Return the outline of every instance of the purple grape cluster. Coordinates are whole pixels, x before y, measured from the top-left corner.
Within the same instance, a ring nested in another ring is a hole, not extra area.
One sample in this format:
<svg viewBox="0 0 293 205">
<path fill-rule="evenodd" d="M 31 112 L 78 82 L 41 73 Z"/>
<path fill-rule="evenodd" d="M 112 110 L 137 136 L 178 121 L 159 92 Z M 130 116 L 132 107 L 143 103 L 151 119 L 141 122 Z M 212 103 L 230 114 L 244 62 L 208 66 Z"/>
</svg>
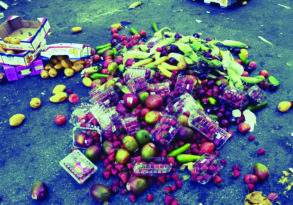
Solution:
<svg viewBox="0 0 293 205">
<path fill-rule="evenodd" d="M 141 77 L 136 77 L 138 78 L 132 78 L 127 81 L 126 84 L 129 90 L 133 93 L 138 93 L 142 91 L 145 91 L 147 88 L 148 84 L 145 78 Z"/>
<path fill-rule="evenodd" d="M 251 102 L 257 104 L 258 104 L 265 101 L 266 99 L 265 93 L 264 93 L 262 89 L 261 89 L 256 85 L 251 87 L 247 90 L 247 94 L 250 99 Z"/>
<path fill-rule="evenodd" d="M 158 143 L 164 146 L 165 146 L 171 142 L 173 140 L 179 129 L 178 122 L 177 124 L 177 120 L 174 116 L 168 115 L 163 115 L 160 120 L 152 131 L 151 134 L 153 138 L 154 142 Z"/>
<path fill-rule="evenodd" d="M 135 136 L 136 132 L 140 129 L 140 125 L 138 121 L 138 118 L 136 116 L 130 115 L 128 116 L 126 116 L 121 119 L 122 124 L 125 130 L 128 135 Z"/>
<path fill-rule="evenodd" d="M 240 108 L 240 109 L 246 106 L 248 103 L 249 102 L 247 96 L 246 97 L 246 92 L 238 90 L 232 90 L 231 88 L 227 87 L 226 87 L 223 93 L 220 97 L 220 100 L 225 103 L 233 107 L 234 108 Z"/>
<path fill-rule="evenodd" d="M 215 155 L 208 155 L 210 156 L 206 156 L 206 158 L 196 162 L 191 173 L 191 180 L 197 182 L 201 184 L 205 184 L 209 182 L 214 176 L 218 174 L 223 167 L 217 159 Z"/>
<path fill-rule="evenodd" d="M 164 81 L 166 82 L 158 83 L 148 84 L 147 90 L 152 94 L 161 95 L 162 97 L 167 96 L 169 95 L 171 91 L 170 92 L 171 81 Z"/>
</svg>

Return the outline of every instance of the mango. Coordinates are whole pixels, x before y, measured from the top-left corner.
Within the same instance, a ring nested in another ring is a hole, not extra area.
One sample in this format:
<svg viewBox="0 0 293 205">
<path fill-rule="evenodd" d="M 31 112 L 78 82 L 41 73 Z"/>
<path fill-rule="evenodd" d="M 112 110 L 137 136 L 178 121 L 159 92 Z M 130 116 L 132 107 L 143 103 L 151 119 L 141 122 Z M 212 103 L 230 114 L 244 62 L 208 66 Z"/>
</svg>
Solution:
<svg viewBox="0 0 293 205">
<path fill-rule="evenodd" d="M 64 75 L 67 77 L 72 77 L 74 74 L 74 70 L 70 68 L 65 68 L 64 71 Z"/>
<path fill-rule="evenodd" d="M 33 98 L 32 98 L 30 102 L 30 107 L 35 109 L 40 107 L 41 106 L 41 102 L 40 98 L 35 98 L 37 97 Z"/>
<path fill-rule="evenodd" d="M 57 84 L 59 85 L 56 85 L 53 89 L 52 93 L 55 94 L 59 93 L 60 92 L 64 92 L 66 89 L 66 85 L 62 84 Z"/>
<path fill-rule="evenodd" d="M 86 87 L 91 87 L 92 83 L 92 82 L 91 78 L 87 77 L 84 77 L 82 80 L 82 84 Z"/>
<path fill-rule="evenodd" d="M 25 119 L 25 115 L 19 113 L 17 114 L 16 114 L 10 117 L 9 122 L 10 126 L 12 127 L 16 127 L 22 124 Z"/>
<path fill-rule="evenodd" d="M 67 98 L 67 93 L 63 92 L 59 92 L 50 97 L 50 102 L 55 103 L 60 103 L 66 100 Z"/>
<path fill-rule="evenodd" d="M 40 78 L 47 79 L 49 76 L 49 74 L 47 70 L 42 70 L 40 76 L 42 77 Z"/>
<path fill-rule="evenodd" d="M 72 33 L 76 34 L 74 33 L 78 33 L 82 32 L 82 27 L 76 26 L 71 28 Z"/>
<path fill-rule="evenodd" d="M 56 69 L 53 68 L 49 70 L 48 73 L 51 78 L 53 78 L 57 76 L 57 72 Z"/>
<path fill-rule="evenodd" d="M 278 111 L 284 113 L 289 111 L 292 106 L 292 103 L 289 101 L 281 101 L 278 105 Z"/>
</svg>

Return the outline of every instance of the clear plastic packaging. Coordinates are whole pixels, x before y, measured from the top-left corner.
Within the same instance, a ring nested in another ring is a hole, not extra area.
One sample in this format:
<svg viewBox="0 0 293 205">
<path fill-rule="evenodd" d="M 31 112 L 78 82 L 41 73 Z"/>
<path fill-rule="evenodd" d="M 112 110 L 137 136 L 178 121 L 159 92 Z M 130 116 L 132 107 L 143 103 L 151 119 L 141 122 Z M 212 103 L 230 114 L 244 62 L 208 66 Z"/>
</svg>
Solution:
<svg viewBox="0 0 293 205">
<path fill-rule="evenodd" d="M 247 97 L 246 92 L 238 90 L 235 90 L 228 87 L 226 87 L 222 95 L 219 97 L 221 101 L 225 103 L 234 108 L 243 108 L 248 105 L 248 101 L 249 102 Z"/>
<path fill-rule="evenodd" d="M 214 121 L 207 115 L 201 110 L 197 110 L 196 112 L 192 112 L 189 118 L 188 122 L 189 126 L 193 128 L 199 132 L 209 140 L 213 142 L 219 149 L 231 136 L 231 134 L 223 129 L 219 127 L 218 123 Z"/>
<path fill-rule="evenodd" d="M 158 163 L 152 162 L 148 163 L 144 162 L 138 162 L 140 163 L 135 163 L 133 170 L 136 175 L 143 176 L 154 176 L 158 175 L 165 174 L 169 173 L 171 171 L 172 167 L 170 164 L 162 163 Z"/>
<path fill-rule="evenodd" d="M 176 98 L 168 104 L 166 109 L 170 114 L 174 114 L 176 115 L 184 113 L 190 113 L 195 112 L 199 109 L 203 109 L 200 103 L 193 98 L 190 94 L 186 93 L 180 96 L 181 97 Z"/>
<path fill-rule="evenodd" d="M 171 93 L 170 92 L 171 81 L 164 81 L 166 82 L 158 83 L 148 84 L 147 90 L 149 91 L 151 95 L 155 94 L 163 96 L 166 96 Z"/>
<path fill-rule="evenodd" d="M 141 78 L 150 79 L 152 76 L 154 72 L 154 71 L 151 70 L 146 68 L 128 68 L 128 70 L 127 68 L 123 74 L 124 80 L 127 81 L 130 79 L 135 78 Z"/>
<path fill-rule="evenodd" d="M 101 130 L 97 128 L 92 128 L 78 127 L 74 127 L 72 131 L 73 145 L 73 147 L 81 149 L 85 149 L 93 145 L 96 145 L 101 146 L 102 142 L 101 134 Z"/>
<path fill-rule="evenodd" d="M 196 83 L 196 78 L 193 77 L 195 76 L 189 75 L 179 75 L 177 78 L 174 91 L 175 91 L 176 95 L 182 94 L 185 93 L 190 93 L 190 94 L 194 91 Z"/>
<path fill-rule="evenodd" d="M 112 107 L 108 108 L 101 104 L 95 104 L 91 109 L 91 111 L 93 115 L 97 120 L 100 126 L 103 136 L 107 137 L 108 136 L 114 133 L 119 130 L 121 126 L 121 122 L 120 117 L 115 108 L 116 107 Z"/>
<path fill-rule="evenodd" d="M 199 160 L 199 161 L 195 163 L 192 171 L 191 180 L 204 185 L 205 184 L 206 184 L 216 175 L 221 171 L 223 167 L 217 159 L 215 155 L 207 155 L 205 159 Z"/>
<path fill-rule="evenodd" d="M 140 129 L 140 127 L 137 117 L 132 115 L 128 115 L 130 116 L 126 116 L 121 119 L 122 124 L 125 130 L 128 135 L 135 136 L 136 132 Z"/>
<path fill-rule="evenodd" d="M 256 85 L 251 87 L 247 90 L 247 94 L 249 98 L 252 103 L 257 104 L 264 102 L 266 99 L 265 93 L 264 93 L 262 89 L 261 89 Z"/>
<path fill-rule="evenodd" d="M 179 126 L 176 117 L 170 115 L 166 115 L 166 114 L 162 116 L 160 120 L 155 127 L 151 132 L 152 137 L 154 141 L 155 142 L 160 144 L 164 146 L 168 145 L 173 140 L 177 133 L 179 129 Z"/>
<path fill-rule="evenodd" d="M 148 84 L 145 78 L 141 77 L 136 77 L 138 78 L 133 78 L 129 79 L 126 83 L 127 86 L 130 91 L 130 92 L 134 93 L 138 93 L 142 91 L 146 91 L 147 89 Z"/>
<path fill-rule="evenodd" d="M 92 104 L 83 104 L 75 108 L 74 109 L 71 115 L 70 122 L 72 124 L 76 127 L 87 128 L 94 129 L 99 127 L 97 120 L 95 119 L 93 115 L 90 111 L 90 109 L 92 106 Z"/>
<path fill-rule="evenodd" d="M 103 89 L 95 88 L 95 89 L 91 91 L 90 96 L 91 96 L 90 101 L 91 103 L 95 104 L 99 103 L 105 105 L 103 106 L 109 107 L 113 106 L 115 102 L 117 102 L 119 99 L 119 97 L 113 86 L 111 86 L 105 89 Z"/>
</svg>

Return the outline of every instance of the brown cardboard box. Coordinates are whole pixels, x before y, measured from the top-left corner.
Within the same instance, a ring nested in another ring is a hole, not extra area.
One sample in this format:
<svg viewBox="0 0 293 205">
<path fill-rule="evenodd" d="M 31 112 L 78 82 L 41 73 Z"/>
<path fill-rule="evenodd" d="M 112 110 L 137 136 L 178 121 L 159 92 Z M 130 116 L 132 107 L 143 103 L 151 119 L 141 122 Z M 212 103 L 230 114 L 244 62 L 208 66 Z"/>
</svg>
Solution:
<svg viewBox="0 0 293 205">
<path fill-rule="evenodd" d="M 48 20 L 45 18 L 38 18 L 36 21 L 32 20 L 25 20 L 18 16 L 11 16 L 7 20 L 0 25 L 0 46 L 6 49 L 16 50 L 29 51 L 34 51 L 38 48 L 41 43 L 45 41 L 45 37 L 46 38 L 50 31 L 50 26 Z"/>
</svg>

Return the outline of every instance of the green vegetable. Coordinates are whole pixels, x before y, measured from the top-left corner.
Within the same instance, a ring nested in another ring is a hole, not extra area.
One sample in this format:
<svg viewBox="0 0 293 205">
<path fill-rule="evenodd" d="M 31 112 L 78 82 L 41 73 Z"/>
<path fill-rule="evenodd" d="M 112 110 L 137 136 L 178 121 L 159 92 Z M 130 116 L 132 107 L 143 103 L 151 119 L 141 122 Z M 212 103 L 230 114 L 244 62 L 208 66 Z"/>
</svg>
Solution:
<svg viewBox="0 0 293 205">
<path fill-rule="evenodd" d="M 99 46 L 96 46 L 96 50 L 98 50 L 103 49 L 107 47 L 111 47 L 111 43 L 107 43 Z"/>
<path fill-rule="evenodd" d="M 176 42 L 176 43 L 173 44 L 176 45 L 180 51 L 181 51 L 185 54 L 183 55 L 189 56 L 193 54 L 194 53 L 192 48 L 191 46 L 187 44 L 181 43 Z"/>
<path fill-rule="evenodd" d="M 171 72 L 165 68 L 161 65 L 158 65 L 157 67 L 161 73 L 163 75 L 168 78 L 171 78 L 172 74 L 172 72 Z"/>
<path fill-rule="evenodd" d="M 268 79 L 269 84 L 273 85 L 274 86 L 279 86 L 280 85 L 280 81 L 276 78 L 273 76 L 269 76 Z"/>
<path fill-rule="evenodd" d="M 208 101 L 211 105 L 215 105 L 217 102 L 217 101 L 214 97 L 210 97 L 209 96 Z"/>
<path fill-rule="evenodd" d="M 253 84 L 257 84 L 263 81 L 264 79 L 265 81 L 265 77 L 258 75 L 260 76 L 251 77 L 241 76 L 241 80 L 246 83 Z"/>
<path fill-rule="evenodd" d="M 122 64 L 121 63 L 118 67 L 118 68 L 120 72 L 124 72 L 125 68 L 126 67 Z"/>
<path fill-rule="evenodd" d="M 166 56 L 162 57 L 158 59 L 153 62 L 146 65 L 144 66 L 147 68 L 153 68 L 158 65 L 168 60 L 168 58 L 169 57 Z"/>
<path fill-rule="evenodd" d="M 124 63 L 129 59 L 145 59 L 150 57 L 150 53 L 140 51 L 136 50 L 131 50 L 127 52 L 124 55 Z"/>
<path fill-rule="evenodd" d="M 146 52 L 148 51 L 148 49 L 147 45 L 143 44 L 145 45 L 138 45 L 138 47 L 141 51 Z"/>
<path fill-rule="evenodd" d="M 178 148 L 171 151 L 168 155 L 170 157 L 176 157 L 176 156 L 185 152 L 190 148 L 191 144 L 189 143 L 186 144 Z"/>
<path fill-rule="evenodd" d="M 113 62 L 109 64 L 108 68 L 107 68 L 110 73 L 115 73 L 118 67 L 118 64 L 115 62 Z"/>
<path fill-rule="evenodd" d="M 248 62 L 248 51 L 245 49 L 241 49 L 239 55 L 240 60 L 244 63 L 247 64 Z"/>
<path fill-rule="evenodd" d="M 267 102 L 263 102 L 261 103 L 256 105 L 252 105 L 248 106 L 248 109 L 252 111 L 256 111 L 262 109 L 268 105 L 268 103 Z"/>
<path fill-rule="evenodd" d="M 225 41 L 221 41 L 220 43 L 225 46 L 229 47 L 242 48 L 248 48 L 248 46 L 246 44 L 239 41 L 229 40 L 223 40 Z"/>
<path fill-rule="evenodd" d="M 140 33 L 137 31 L 138 30 L 133 27 L 130 28 L 130 32 L 132 35 L 136 35 Z"/>
<path fill-rule="evenodd" d="M 90 78 L 94 80 L 97 79 L 106 78 L 110 75 L 99 73 L 94 73 L 90 75 Z"/>
<path fill-rule="evenodd" d="M 176 158 L 179 163 L 184 163 L 193 162 L 206 158 L 203 156 L 189 154 L 178 154 Z"/>
<path fill-rule="evenodd" d="M 112 48 L 111 47 L 110 45 L 109 47 L 105 47 L 100 49 L 96 51 L 97 53 L 97 54 L 101 55 L 102 54 L 106 51 Z"/>
<path fill-rule="evenodd" d="M 153 22 L 152 24 L 152 28 L 154 32 L 158 32 L 159 30 L 158 26 L 156 22 Z"/>
<path fill-rule="evenodd" d="M 142 5 L 144 3 L 140 1 L 136 1 L 136 2 L 131 3 L 128 8 L 129 9 L 133 9 L 138 7 Z"/>
<path fill-rule="evenodd" d="M 142 66 L 150 63 L 154 61 L 153 60 L 152 58 L 146 58 L 148 59 L 141 60 L 133 64 L 131 67 L 135 68 L 140 67 Z"/>
<path fill-rule="evenodd" d="M 158 65 L 162 68 L 170 71 L 175 71 L 180 70 L 178 67 L 164 62 L 160 65 Z"/>
</svg>

